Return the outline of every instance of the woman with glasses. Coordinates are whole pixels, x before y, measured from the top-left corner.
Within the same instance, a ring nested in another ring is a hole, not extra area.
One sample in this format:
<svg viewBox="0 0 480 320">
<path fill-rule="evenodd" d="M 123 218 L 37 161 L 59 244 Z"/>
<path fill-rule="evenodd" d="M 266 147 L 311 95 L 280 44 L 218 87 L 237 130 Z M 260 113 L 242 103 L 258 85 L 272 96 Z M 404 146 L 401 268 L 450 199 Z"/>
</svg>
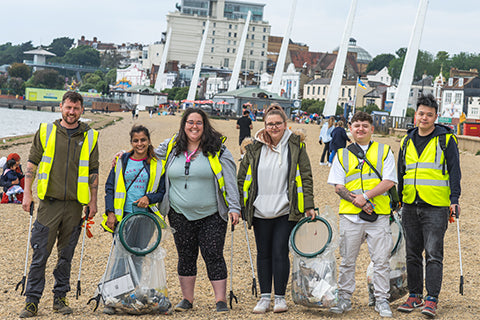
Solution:
<svg viewBox="0 0 480 320">
<path fill-rule="evenodd" d="M 246 147 L 246 152 L 241 163 L 238 174 L 238 188 L 242 194 L 241 199 L 243 218 L 247 220 L 249 228 L 253 225 L 257 249 L 257 269 L 261 292 L 261 298 L 253 310 L 254 313 L 264 313 L 270 309 L 272 286 L 272 277 L 274 286 L 275 300 L 273 312 L 284 312 L 288 309 L 285 299 L 285 294 L 290 268 L 288 242 L 290 233 L 297 221 L 306 215 L 314 218 L 313 182 L 309 158 L 304 144 L 299 137 L 287 129 L 287 116 L 281 107 L 277 105 L 271 105 L 267 110 L 264 117 L 265 128 L 256 133 L 256 141 Z"/>
<path fill-rule="evenodd" d="M 212 127 L 205 112 L 196 108 L 190 108 L 185 111 L 181 120 L 179 132 L 170 139 L 165 141 L 157 148 L 156 152 L 165 162 L 165 183 L 166 191 L 159 210 L 168 216 L 171 227 L 175 230 L 174 237 L 175 243 L 178 253 L 178 264 L 177 268 L 183 299 L 175 308 L 176 311 L 185 311 L 192 308 L 197 270 L 197 261 L 199 248 L 205 262 L 209 279 L 212 285 L 216 302 L 216 311 L 221 312 L 228 312 L 226 301 L 227 270 L 223 253 L 228 217 L 231 217 L 233 226 L 238 223 L 240 212 L 239 195 L 236 183 L 236 166 L 232 155 L 223 143 L 225 138 Z"/>
</svg>

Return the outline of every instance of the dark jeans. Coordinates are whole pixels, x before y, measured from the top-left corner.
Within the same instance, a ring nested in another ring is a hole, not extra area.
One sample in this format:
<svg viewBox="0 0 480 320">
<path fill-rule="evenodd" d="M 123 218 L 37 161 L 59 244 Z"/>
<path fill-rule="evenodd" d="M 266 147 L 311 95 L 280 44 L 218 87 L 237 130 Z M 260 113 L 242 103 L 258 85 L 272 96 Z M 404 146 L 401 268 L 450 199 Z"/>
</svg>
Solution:
<svg viewBox="0 0 480 320">
<path fill-rule="evenodd" d="M 255 238 L 257 249 L 257 270 L 261 293 L 271 293 L 272 285 L 272 276 L 273 276 L 275 295 L 285 295 L 286 287 L 288 282 L 290 267 L 288 243 L 290 234 L 296 223 L 292 221 L 288 221 L 288 214 L 277 218 L 269 219 L 253 218 L 253 223 Z"/>
<path fill-rule="evenodd" d="M 448 226 L 449 211 L 449 207 L 418 206 L 405 204 L 402 213 L 402 223 L 406 241 L 406 254 L 408 281 L 408 285 L 410 293 L 415 294 L 423 294 L 423 259 L 422 254 L 425 250 L 426 267 L 425 278 L 425 285 L 428 296 L 438 298 L 441 288 L 443 272 L 444 236 Z"/>
<path fill-rule="evenodd" d="M 320 162 L 322 163 L 326 162 L 323 160 L 325 160 L 325 156 L 327 157 L 327 161 L 328 163 L 330 153 L 329 148 L 329 146 L 330 142 L 325 142 L 324 144 L 324 148 L 322 153 Z"/>
</svg>

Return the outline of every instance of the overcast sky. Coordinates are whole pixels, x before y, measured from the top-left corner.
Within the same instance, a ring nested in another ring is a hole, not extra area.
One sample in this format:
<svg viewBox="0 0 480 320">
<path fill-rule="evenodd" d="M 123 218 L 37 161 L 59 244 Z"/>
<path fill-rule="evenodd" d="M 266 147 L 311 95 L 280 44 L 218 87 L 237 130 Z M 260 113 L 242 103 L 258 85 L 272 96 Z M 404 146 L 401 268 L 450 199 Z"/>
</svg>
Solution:
<svg viewBox="0 0 480 320">
<path fill-rule="evenodd" d="M 138 1 L 124 0 L 85 0 L 77 2 L 54 0 L 20 0 L 16 1 L 2 1 L 0 21 L 0 43 L 10 42 L 17 44 L 31 40 L 35 46 L 51 44 L 52 39 L 65 36 L 77 39 L 84 34 L 88 40 L 96 36 L 101 42 L 112 42 L 118 44 L 129 42 L 148 44 L 160 39 L 161 32 L 166 31 L 166 14 L 171 11 L 175 11 L 175 4 L 181 0 L 142 0 Z M 367 50 L 373 57 L 382 53 L 394 53 L 399 47 L 407 47 L 415 19 L 419 0 L 358 0 L 357 12 L 352 35 L 357 40 L 357 44 Z M 429 5 L 420 49 L 436 54 L 440 50 L 444 50 L 452 54 L 461 52 L 480 53 L 480 33 L 477 27 L 477 22 L 480 15 L 480 4 L 478 0 L 431 0 Z M 342 35 L 351 0 L 298 0 L 292 35 L 292 41 L 308 44 L 311 51 L 331 52 L 338 45 Z M 292 0 L 251 0 L 247 2 L 265 3 L 264 20 L 268 21 L 272 27 L 272 35 L 283 36 L 288 21 Z"/>
</svg>

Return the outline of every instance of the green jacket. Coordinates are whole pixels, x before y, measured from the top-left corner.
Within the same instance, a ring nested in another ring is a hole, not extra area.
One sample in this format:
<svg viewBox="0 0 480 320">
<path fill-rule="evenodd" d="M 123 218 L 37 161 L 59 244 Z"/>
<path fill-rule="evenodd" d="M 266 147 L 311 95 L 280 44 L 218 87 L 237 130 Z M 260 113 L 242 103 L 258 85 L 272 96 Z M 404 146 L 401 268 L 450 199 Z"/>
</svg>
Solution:
<svg viewBox="0 0 480 320">
<path fill-rule="evenodd" d="M 304 202 L 304 210 L 314 209 L 313 182 L 311 168 L 309 158 L 307 154 L 305 145 L 300 142 L 300 137 L 292 133 L 288 141 L 288 151 L 289 155 L 288 168 L 289 173 L 288 194 L 288 198 L 290 202 L 290 208 L 289 221 L 298 221 L 304 217 L 304 212 L 299 212 L 297 201 L 297 187 L 295 179 L 297 163 L 299 166 L 300 174 L 303 186 Z M 264 144 L 257 140 L 253 143 L 246 146 L 246 151 L 239 168 L 237 179 L 242 209 L 242 215 L 248 224 L 249 229 L 252 225 L 254 210 L 253 204 L 257 195 L 258 186 L 257 175 L 257 171 L 261 150 Z M 248 169 L 251 164 L 252 174 L 252 182 L 249 189 L 249 193 L 246 205 L 244 203 L 244 197 L 243 188 Z"/>
<path fill-rule="evenodd" d="M 60 120 L 56 120 L 54 124 L 57 128 L 56 132 L 55 155 L 50 173 L 50 177 L 45 197 L 60 200 L 77 200 L 77 191 L 78 167 L 81 149 L 84 139 L 84 133 L 91 128 L 85 123 L 79 122 L 78 130 L 70 136 L 65 128 L 60 125 Z M 42 158 L 43 148 L 40 140 L 39 129 L 35 135 L 30 151 L 28 161 L 38 166 Z M 89 168 L 89 174 L 98 173 L 99 166 L 98 141 L 90 155 Z"/>
</svg>

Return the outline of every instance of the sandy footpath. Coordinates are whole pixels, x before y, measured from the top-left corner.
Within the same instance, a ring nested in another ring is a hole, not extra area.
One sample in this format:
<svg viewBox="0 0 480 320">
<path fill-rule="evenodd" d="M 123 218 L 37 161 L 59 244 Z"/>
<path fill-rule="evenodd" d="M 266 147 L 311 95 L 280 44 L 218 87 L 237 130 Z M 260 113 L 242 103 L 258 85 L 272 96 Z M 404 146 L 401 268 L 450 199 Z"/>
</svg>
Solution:
<svg viewBox="0 0 480 320">
<path fill-rule="evenodd" d="M 71 282 L 72 290 L 68 295 L 74 314 L 67 317 L 52 314 L 53 269 L 56 263 L 55 248 L 47 264 L 44 296 L 40 303 L 38 319 L 108 319 L 131 318 L 135 316 L 107 316 L 98 311 L 94 313 L 92 306 L 85 304 L 93 294 L 99 278 L 104 271 L 112 238 L 100 228 L 101 214 L 104 210 L 104 186 L 111 164 L 111 160 L 116 151 L 129 148 L 129 131 L 134 122 L 129 113 L 107 115 L 98 115 L 93 118 L 96 127 L 101 127 L 119 117 L 124 119 L 100 131 L 100 168 L 99 209 L 93 229 L 94 237 L 87 239 L 82 271 L 82 295 L 75 301 L 75 295 L 80 255 L 80 242 L 73 261 Z M 462 179 L 461 214 L 461 233 L 465 295 L 459 295 L 458 290 L 460 276 L 456 224 L 450 224 L 446 235 L 443 283 L 437 319 L 480 319 L 480 297 L 478 292 L 480 271 L 480 230 L 477 215 L 480 175 L 477 168 L 480 158 L 469 153 L 461 152 Z M 374 309 L 367 307 L 368 298 L 365 273 L 369 262 L 368 252 L 364 244 L 358 260 L 356 273 L 357 287 L 353 299 L 353 309 L 345 315 L 335 315 L 324 309 L 311 309 L 296 305 L 291 301 L 290 284 L 287 291 L 288 312 L 283 314 L 252 315 L 251 311 L 256 303 L 256 298 L 252 297 L 250 289 L 252 280 L 243 225 L 234 231 L 234 277 L 233 290 L 239 301 L 228 315 L 216 315 L 213 292 L 207 278 L 203 260 L 199 258 L 199 268 L 193 312 L 172 314 L 169 318 L 208 319 L 220 318 L 245 319 L 275 318 L 282 319 L 380 319 Z M 15 319 L 23 306 L 25 300 L 14 290 L 23 273 L 29 218 L 28 213 L 22 211 L 21 206 L 12 204 L 2 204 L 0 208 L 0 237 L 2 244 L 0 250 L 0 319 Z M 288 123 L 294 128 L 301 127 L 307 130 L 306 143 L 313 169 L 316 206 L 322 208 L 328 204 L 337 213 L 339 201 L 331 186 L 326 184 L 329 168 L 318 164 L 323 147 L 318 144 L 319 126 Z M 155 116 L 150 120 L 148 113 L 142 112 L 136 123 L 145 125 L 151 130 L 153 142 L 155 146 L 178 130 L 180 116 Z M 168 252 L 166 260 L 169 296 L 173 304 L 180 302 L 181 294 L 176 275 L 177 256 L 172 237 L 162 243 Z M 236 160 L 240 158 L 238 144 L 238 131 L 233 120 L 213 120 L 214 127 L 228 137 L 226 144 Z M 16 151 L 21 157 L 24 164 L 29 152 L 31 136 L 11 142 L 0 153 L 0 157 Z M 391 304 L 395 319 L 416 319 L 424 317 L 417 311 L 409 315 L 394 311 L 401 301 L 396 301 Z M 391 145 L 397 155 L 400 137 L 376 137 L 375 140 Z M 226 263 L 230 267 L 230 230 L 226 237 L 225 254 Z M 263 126 L 263 122 L 254 123 L 254 133 Z M 250 243 L 254 244 L 253 230 L 248 230 Z M 151 319 L 158 316 L 147 315 L 141 318 Z"/>
</svg>

